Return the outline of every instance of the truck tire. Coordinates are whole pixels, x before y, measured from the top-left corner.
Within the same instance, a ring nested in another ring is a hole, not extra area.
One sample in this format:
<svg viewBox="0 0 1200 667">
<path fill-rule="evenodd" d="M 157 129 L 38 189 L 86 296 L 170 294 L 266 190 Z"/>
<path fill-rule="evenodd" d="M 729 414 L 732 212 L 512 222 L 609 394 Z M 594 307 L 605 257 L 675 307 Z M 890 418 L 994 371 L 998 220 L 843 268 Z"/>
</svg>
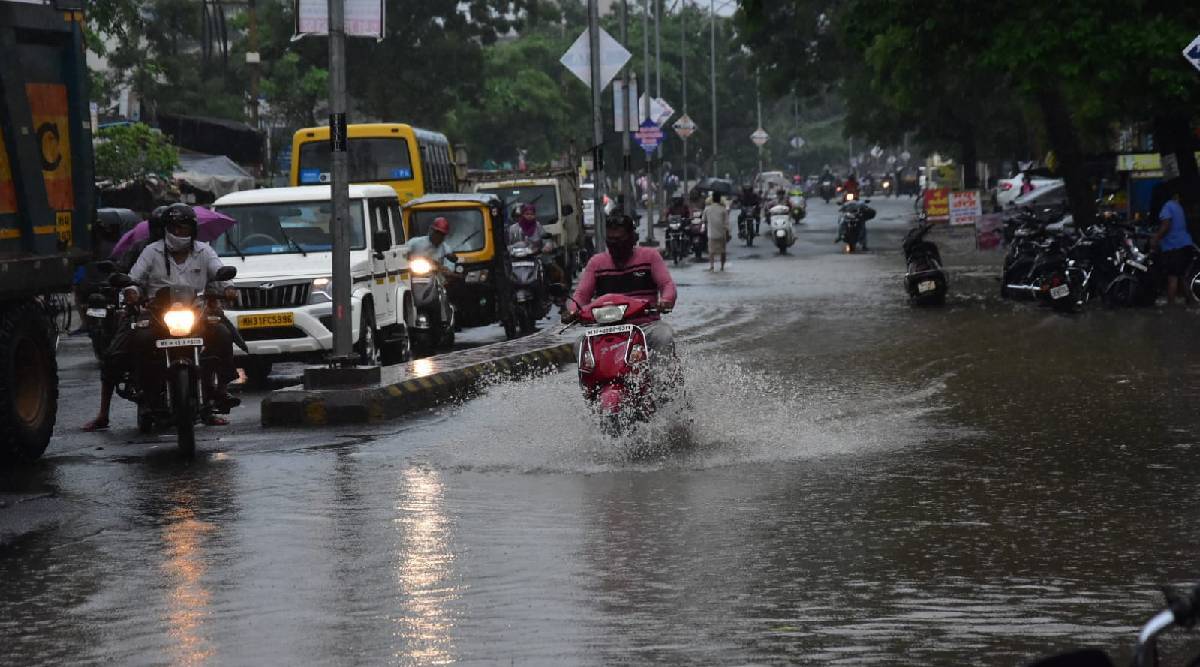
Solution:
<svg viewBox="0 0 1200 667">
<path fill-rule="evenodd" d="M 48 318 L 45 310 L 32 301 L 5 308 L 0 314 L 0 456 L 22 462 L 33 461 L 42 455 L 48 444 L 56 419 L 58 391 L 57 365 L 51 331 L 54 325 Z"/>
</svg>

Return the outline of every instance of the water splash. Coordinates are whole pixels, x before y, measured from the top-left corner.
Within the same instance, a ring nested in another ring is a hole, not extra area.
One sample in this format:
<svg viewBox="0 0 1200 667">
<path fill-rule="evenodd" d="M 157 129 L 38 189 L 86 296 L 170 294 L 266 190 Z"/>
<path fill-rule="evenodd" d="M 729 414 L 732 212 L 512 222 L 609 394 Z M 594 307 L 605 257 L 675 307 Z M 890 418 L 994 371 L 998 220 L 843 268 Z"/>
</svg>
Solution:
<svg viewBox="0 0 1200 667">
<path fill-rule="evenodd" d="M 450 409 L 437 428 L 426 457 L 432 464 L 479 471 L 564 472 L 594 473 L 624 470 L 699 469 L 748 463 L 781 462 L 874 452 L 926 442 L 933 426 L 927 416 L 941 409 L 944 377 L 904 392 L 893 386 L 838 388 L 825 377 L 783 376 L 750 369 L 721 353 L 684 353 L 685 389 L 683 396 L 661 407 L 648 422 L 627 423 L 618 436 L 603 434 L 599 418 L 583 400 L 573 371 L 543 374 L 518 381 L 500 381 L 491 385 L 481 397 Z"/>
</svg>

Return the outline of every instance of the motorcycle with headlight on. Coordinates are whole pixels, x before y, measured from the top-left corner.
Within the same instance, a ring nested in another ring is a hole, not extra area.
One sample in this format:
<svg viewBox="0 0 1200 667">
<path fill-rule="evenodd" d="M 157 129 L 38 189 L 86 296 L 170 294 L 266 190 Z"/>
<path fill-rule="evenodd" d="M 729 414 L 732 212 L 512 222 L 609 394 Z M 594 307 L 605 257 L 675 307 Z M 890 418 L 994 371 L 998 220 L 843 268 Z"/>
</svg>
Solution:
<svg viewBox="0 0 1200 667">
<path fill-rule="evenodd" d="M 412 256 L 409 263 L 410 286 L 416 316 L 410 330 L 411 344 L 416 355 L 428 356 L 440 349 L 448 349 L 453 346 L 455 338 L 455 311 L 445 287 L 445 273 L 439 265 L 427 257 Z M 449 259 L 454 262 L 452 254 Z"/>
<path fill-rule="evenodd" d="M 134 376 L 116 386 L 117 394 L 138 404 L 138 427 L 143 432 L 151 432 L 158 424 L 174 425 L 179 451 L 186 456 L 194 455 L 195 448 L 194 425 L 212 414 L 229 412 L 228 406 L 219 407 L 211 400 L 215 389 L 215 379 L 211 361 L 205 353 L 204 335 L 207 327 L 223 326 L 224 317 L 220 304 L 223 295 L 211 288 L 202 294 L 185 285 L 160 289 L 156 295 L 144 304 L 126 304 L 128 319 L 134 329 L 149 330 L 158 359 L 144 359 L 139 363 L 162 363 L 167 369 L 159 386 L 138 386 Z M 217 271 L 215 279 L 222 282 L 232 280 L 238 271 L 235 266 L 224 266 Z M 109 283 L 120 289 L 132 285 L 132 279 L 126 274 L 113 274 Z"/>
</svg>

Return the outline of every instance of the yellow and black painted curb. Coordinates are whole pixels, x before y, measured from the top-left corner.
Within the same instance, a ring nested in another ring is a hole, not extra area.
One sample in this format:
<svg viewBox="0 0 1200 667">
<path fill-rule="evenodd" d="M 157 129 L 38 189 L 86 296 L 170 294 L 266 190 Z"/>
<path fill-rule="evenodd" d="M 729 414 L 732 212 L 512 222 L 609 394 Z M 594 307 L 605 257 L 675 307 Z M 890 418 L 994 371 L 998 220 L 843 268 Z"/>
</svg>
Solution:
<svg viewBox="0 0 1200 667">
<path fill-rule="evenodd" d="M 388 384 L 363 388 L 312 390 L 289 388 L 274 391 L 261 403 L 261 421 L 264 426 L 315 426 L 370 423 L 390 420 L 446 402 L 468 398 L 486 383 L 499 378 L 513 378 L 547 370 L 557 370 L 574 361 L 572 343 L 555 343 L 550 345 L 492 357 Z"/>
</svg>

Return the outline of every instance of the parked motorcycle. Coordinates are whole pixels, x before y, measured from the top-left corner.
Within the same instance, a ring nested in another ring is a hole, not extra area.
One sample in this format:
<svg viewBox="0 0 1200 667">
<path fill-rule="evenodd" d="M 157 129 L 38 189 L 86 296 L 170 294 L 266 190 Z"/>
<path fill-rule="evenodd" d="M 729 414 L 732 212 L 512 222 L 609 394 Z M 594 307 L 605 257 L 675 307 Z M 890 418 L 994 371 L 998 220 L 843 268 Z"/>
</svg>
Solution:
<svg viewBox="0 0 1200 667">
<path fill-rule="evenodd" d="M 912 303 L 919 305 L 943 305 L 948 289 L 948 282 L 937 245 L 924 238 L 933 227 L 931 223 L 923 222 L 908 233 L 903 241 L 902 246 L 906 262 L 905 286 Z"/>
<path fill-rule="evenodd" d="M 448 349 L 453 346 L 455 338 L 455 311 L 446 289 L 444 275 L 434 261 L 425 257 L 415 256 L 410 259 L 410 288 L 413 298 L 415 317 L 410 333 L 410 341 L 414 355 L 428 356 L 440 349 Z"/>
<path fill-rule="evenodd" d="M 848 193 L 840 206 L 839 221 L 839 228 L 843 229 L 842 240 L 844 244 L 844 252 L 852 253 L 862 245 L 866 222 L 874 218 L 877 212 L 868 205 L 869 201 L 860 200 L 852 193 Z"/>
<path fill-rule="evenodd" d="M 786 254 L 788 249 L 795 243 L 796 237 L 793 229 L 789 205 L 777 204 L 768 210 L 769 218 L 769 233 L 780 254 Z"/>
<path fill-rule="evenodd" d="M 676 265 L 691 252 L 691 246 L 688 229 L 685 228 L 685 221 L 680 214 L 669 215 L 666 236 L 666 245 L 668 254 Z"/>
<path fill-rule="evenodd" d="M 1200 585 L 1185 593 L 1163 589 L 1167 607 L 1156 614 L 1140 629 L 1135 646 L 1132 667 L 1156 667 L 1159 663 L 1158 638 L 1165 632 L 1173 628 L 1192 629 L 1200 618 Z M 1043 659 L 1031 664 L 1030 667 L 1114 667 L 1114 660 L 1099 649 L 1089 648 L 1077 650 Z M 1200 664 L 1200 655 L 1185 663 L 1191 665 Z"/>
<path fill-rule="evenodd" d="M 207 326 L 222 326 L 221 296 L 212 290 L 200 295 L 184 285 L 162 289 L 144 305 L 128 305 L 129 319 L 139 329 L 149 329 L 155 340 L 155 349 L 161 352 L 166 369 L 162 387 L 139 387 L 134 376 L 116 386 L 117 394 L 138 404 L 137 420 L 139 429 L 144 433 L 153 431 L 159 423 L 175 426 L 178 449 L 186 456 L 194 455 L 195 448 L 194 425 L 212 414 L 227 414 L 230 406 L 218 406 L 212 399 L 215 387 L 211 360 L 206 356 L 203 336 Z M 237 267 L 224 266 L 216 273 L 216 281 L 228 281 L 236 277 Z M 112 274 L 110 284 L 119 290 L 133 284 L 126 274 Z M 140 363 L 160 363 L 147 358 Z"/>
<path fill-rule="evenodd" d="M 655 320 L 662 314 L 652 302 L 645 299 L 615 293 L 602 296 L 590 303 L 579 307 L 577 322 L 589 326 L 584 331 L 577 358 L 579 381 L 585 398 L 595 409 L 602 421 L 601 426 L 607 433 L 616 434 L 632 422 L 649 420 L 666 394 L 661 391 L 671 385 L 678 391 L 678 376 L 669 374 L 675 369 L 674 361 L 655 361 L 647 344 L 646 333 L 638 323 Z"/>
</svg>

